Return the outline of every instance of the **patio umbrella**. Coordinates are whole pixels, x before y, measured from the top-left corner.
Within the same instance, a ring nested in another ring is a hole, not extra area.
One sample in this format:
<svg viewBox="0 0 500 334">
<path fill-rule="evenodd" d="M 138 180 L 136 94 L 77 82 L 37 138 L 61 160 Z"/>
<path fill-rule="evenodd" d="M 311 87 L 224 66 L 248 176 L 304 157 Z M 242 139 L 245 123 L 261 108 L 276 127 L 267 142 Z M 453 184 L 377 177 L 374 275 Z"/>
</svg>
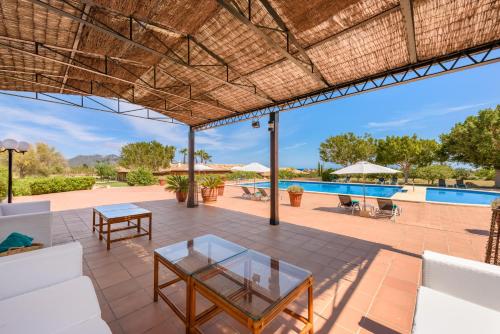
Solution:
<svg viewBox="0 0 500 334">
<path fill-rule="evenodd" d="M 248 172 L 265 173 L 271 172 L 269 168 L 261 164 L 256 162 L 251 163 L 241 167 L 233 167 L 232 170 Z M 256 181 L 254 176 L 254 178 L 254 194 L 255 192 L 255 183 Z"/>
<path fill-rule="evenodd" d="M 333 172 L 331 174 L 343 175 L 348 174 L 363 174 L 363 204 L 364 210 L 366 207 L 366 203 L 365 180 L 365 174 L 391 174 L 400 173 L 400 171 L 386 167 L 378 165 L 365 161 L 361 161 L 351 165 L 343 168 Z"/>
</svg>

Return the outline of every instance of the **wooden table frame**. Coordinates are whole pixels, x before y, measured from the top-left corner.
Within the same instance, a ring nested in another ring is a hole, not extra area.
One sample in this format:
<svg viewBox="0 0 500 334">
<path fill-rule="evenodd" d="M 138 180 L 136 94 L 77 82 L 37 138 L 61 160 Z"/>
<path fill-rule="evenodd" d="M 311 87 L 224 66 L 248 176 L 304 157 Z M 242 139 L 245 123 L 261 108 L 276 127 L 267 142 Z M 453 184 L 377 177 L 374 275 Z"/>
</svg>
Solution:
<svg viewBox="0 0 500 334">
<path fill-rule="evenodd" d="M 102 213 L 94 208 L 93 211 L 93 233 L 98 229 L 99 236 L 99 240 L 106 240 L 107 246 L 107 250 L 110 250 L 111 243 L 124 240 L 140 237 L 148 235 L 150 241 L 152 238 L 152 213 L 150 212 L 133 215 L 129 215 L 113 218 L 105 218 Z M 137 234 L 132 235 L 115 239 L 111 239 L 111 233 L 129 229 L 137 229 Z M 141 226 L 141 218 L 149 218 L 149 226 L 148 230 Z M 128 226 L 114 229 L 110 228 L 112 224 L 122 223 L 126 222 Z M 96 213 L 99 217 L 99 220 L 96 224 Z M 104 225 L 106 225 L 106 230 L 103 229 Z M 137 223 L 132 222 L 136 219 Z"/>
<path fill-rule="evenodd" d="M 304 326 L 300 333 L 303 334 L 313 334 L 313 278 L 311 275 L 299 285 L 260 319 L 254 320 L 213 291 L 195 279 L 192 279 L 191 290 L 188 294 L 191 300 L 187 303 L 192 309 L 188 312 L 192 318 L 187 322 L 189 326 L 189 333 L 202 333 L 197 327 L 210 319 L 218 313 L 223 311 L 252 331 L 252 334 L 260 334 L 266 326 L 282 312 L 286 313 L 292 317 L 304 323 Z M 287 308 L 289 304 L 307 290 L 308 294 L 308 316 L 306 318 Z M 196 292 L 198 292 L 218 308 L 212 312 L 195 317 L 191 315 L 196 314 Z M 229 297 L 231 299 L 244 297 L 249 294 L 248 286 L 239 282 L 222 272 L 221 274 L 239 284 L 243 286 Z M 253 290 L 251 292 L 263 299 L 271 302 L 267 297 Z"/>
<path fill-rule="evenodd" d="M 158 302 L 158 296 L 160 296 L 181 320 L 186 325 L 186 333 L 189 334 L 190 322 L 193 319 L 197 319 L 205 317 L 217 311 L 217 307 L 213 306 L 201 313 L 196 317 L 189 312 L 194 308 L 189 304 L 192 299 L 191 293 L 192 291 L 192 276 L 187 274 L 180 270 L 174 265 L 155 252 L 154 255 L 154 301 Z M 160 290 L 181 281 L 186 282 L 186 315 Z M 164 283 L 159 284 L 159 265 L 160 263 L 177 276 L 177 277 Z"/>
</svg>

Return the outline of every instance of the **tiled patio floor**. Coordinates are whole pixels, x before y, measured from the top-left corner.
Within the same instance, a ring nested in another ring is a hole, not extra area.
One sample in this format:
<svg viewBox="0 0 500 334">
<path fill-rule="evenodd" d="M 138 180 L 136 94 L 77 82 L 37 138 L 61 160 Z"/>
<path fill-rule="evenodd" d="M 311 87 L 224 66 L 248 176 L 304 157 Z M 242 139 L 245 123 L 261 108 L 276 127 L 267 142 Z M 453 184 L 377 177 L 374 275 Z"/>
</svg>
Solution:
<svg viewBox="0 0 500 334">
<path fill-rule="evenodd" d="M 239 189 L 226 187 L 226 195 L 213 205 L 189 209 L 176 203 L 171 194 L 166 193 L 159 187 L 107 189 L 23 198 L 18 200 L 51 199 L 56 212 L 54 236 L 57 243 L 79 240 L 84 247 L 84 270 L 94 281 L 104 318 L 110 325 L 114 333 L 184 333 L 182 324 L 162 301 L 154 303 L 152 297 L 152 251 L 158 247 L 204 234 L 211 233 L 284 260 L 312 271 L 315 279 L 315 295 L 314 304 L 316 333 L 406 333 L 410 332 L 421 267 L 420 255 L 424 249 L 480 260 L 483 256 L 489 222 L 489 208 L 484 208 L 401 202 L 404 215 L 395 223 L 352 216 L 336 209 L 337 200 L 334 196 L 305 194 L 302 208 L 292 208 L 287 203 L 286 193 L 282 194 L 281 221 L 280 226 L 269 226 L 267 217 L 270 204 L 238 199 Z M 113 244 L 110 252 L 106 248 L 91 231 L 91 207 L 100 203 L 133 202 L 153 211 L 153 239 L 150 243 L 146 237 Z M 205 333 L 246 333 L 241 326 L 222 314 L 203 326 Z M 297 333 L 296 323 L 284 316 L 276 320 L 264 333 Z M 183 287 L 179 285 L 166 291 L 183 305 Z M 292 306 L 296 311 L 303 312 L 306 299 L 302 298 Z"/>
</svg>

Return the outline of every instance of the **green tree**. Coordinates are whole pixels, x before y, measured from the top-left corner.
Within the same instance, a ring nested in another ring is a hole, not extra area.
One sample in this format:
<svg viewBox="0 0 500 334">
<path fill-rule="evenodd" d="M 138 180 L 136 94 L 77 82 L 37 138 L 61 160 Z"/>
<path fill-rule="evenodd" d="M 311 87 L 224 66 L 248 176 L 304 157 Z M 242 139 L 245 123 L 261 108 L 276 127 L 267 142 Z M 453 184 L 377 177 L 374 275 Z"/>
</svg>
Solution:
<svg viewBox="0 0 500 334">
<path fill-rule="evenodd" d="M 98 162 L 94 167 L 98 176 L 102 179 L 112 179 L 116 177 L 116 170 L 114 166 L 108 163 L 102 162 Z"/>
<path fill-rule="evenodd" d="M 174 146 L 164 145 L 156 141 L 152 141 L 150 142 L 137 142 L 128 144 L 122 147 L 121 152 L 120 165 L 127 168 L 132 169 L 143 167 L 153 171 L 157 171 L 161 168 L 168 168 L 170 165 L 175 155 L 176 148 Z"/>
<path fill-rule="evenodd" d="M 330 137 L 320 144 L 320 159 L 325 162 L 330 162 L 346 166 L 362 160 L 372 160 L 375 158 L 376 148 L 376 142 L 370 135 L 366 134 L 363 136 L 356 136 L 354 133 L 350 132 L 344 134 Z"/>
<path fill-rule="evenodd" d="M 157 182 L 156 178 L 153 174 L 149 169 L 142 167 L 140 167 L 127 173 L 127 183 L 132 186 L 142 186 L 155 184 Z"/>
<path fill-rule="evenodd" d="M 183 159 L 183 164 L 186 164 L 186 160 L 188 153 L 188 149 L 186 148 L 182 148 L 184 149 L 179 150 L 179 152 L 182 156 L 183 157 L 182 161 Z"/>
<path fill-rule="evenodd" d="M 23 154 L 18 154 L 14 155 L 13 163 L 14 165 L 14 172 L 18 173 L 20 178 L 30 175 L 35 175 L 48 176 L 52 174 L 60 174 L 66 169 L 67 163 L 63 156 L 53 147 L 50 146 L 45 143 L 37 143 L 33 146 L 30 146 L 29 150 Z"/>
<path fill-rule="evenodd" d="M 442 147 L 442 152 L 452 160 L 472 164 L 477 167 L 492 168 L 496 170 L 495 186 L 500 188 L 500 105 L 497 105 L 495 109 L 484 109 L 479 111 L 477 115 L 467 117 L 464 122 L 458 123 L 451 129 L 450 133 L 441 135 Z"/>
<path fill-rule="evenodd" d="M 210 155 L 205 151 L 201 149 L 196 151 L 195 152 L 195 160 L 198 161 L 203 164 L 211 161 L 212 156 Z"/>
<path fill-rule="evenodd" d="M 446 165 L 431 165 L 417 168 L 416 172 L 419 178 L 426 180 L 431 184 L 438 179 L 445 179 L 450 178 L 453 174 L 453 169 Z"/>
<path fill-rule="evenodd" d="M 427 166 L 437 159 L 437 153 L 440 145 L 434 140 L 420 139 L 415 135 L 411 136 L 388 136 L 384 139 L 378 140 L 377 145 L 377 155 L 376 162 L 387 165 L 398 165 L 404 174 L 404 182 L 407 183 L 411 169 L 416 166 L 420 167 Z"/>
<path fill-rule="evenodd" d="M 470 169 L 464 168 L 455 168 L 453 171 L 453 177 L 457 179 L 464 179 L 464 180 L 468 178 L 472 175 L 472 171 Z"/>
</svg>

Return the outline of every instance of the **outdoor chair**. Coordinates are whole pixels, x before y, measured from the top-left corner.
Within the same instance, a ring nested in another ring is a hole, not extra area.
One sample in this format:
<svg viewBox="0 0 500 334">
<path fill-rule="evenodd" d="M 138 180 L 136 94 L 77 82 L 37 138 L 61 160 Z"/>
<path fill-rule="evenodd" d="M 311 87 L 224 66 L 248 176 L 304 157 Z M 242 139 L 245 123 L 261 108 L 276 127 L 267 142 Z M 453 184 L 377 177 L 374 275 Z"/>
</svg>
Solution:
<svg viewBox="0 0 500 334">
<path fill-rule="evenodd" d="M 446 180 L 444 179 L 439 179 L 438 182 L 438 187 L 445 187 L 445 188 L 447 187 Z"/>
<path fill-rule="evenodd" d="M 255 194 L 251 192 L 248 188 L 249 187 L 242 187 L 244 186 L 241 187 L 244 193 L 242 196 L 242 198 L 247 199 L 251 199 L 255 197 Z"/>
<path fill-rule="evenodd" d="M 397 185 L 398 183 L 398 178 L 396 177 L 395 177 L 391 178 L 390 186 L 391 185 Z"/>
<path fill-rule="evenodd" d="M 340 203 L 339 201 L 338 207 L 351 210 L 352 215 L 354 212 L 354 210 L 360 210 L 360 204 L 358 200 L 352 200 L 351 196 L 347 195 L 338 195 L 339 199 Z"/>
<path fill-rule="evenodd" d="M 257 188 L 257 189 L 259 193 L 260 194 L 259 199 L 265 201 L 269 201 L 270 199 L 270 197 L 266 190 L 267 189 L 261 188 Z"/>
<path fill-rule="evenodd" d="M 465 184 L 463 179 L 456 179 L 456 183 L 455 187 L 458 188 L 463 188 L 463 189 L 467 188 L 466 184 Z"/>
<path fill-rule="evenodd" d="M 344 183 L 350 183 L 350 181 L 351 177 L 349 176 L 348 176 L 344 179 Z"/>
<path fill-rule="evenodd" d="M 385 178 L 382 177 L 378 179 L 378 184 L 385 184 Z"/>
<path fill-rule="evenodd" d="M 392 219 L 396 217 L 397 216 L 401 215 L 402 211 L 402 208 L 397 205 L 393 203 L 392 199 L 384 198 L 377 198 L 377 202 L 378 206 L 375 210 L 375 216 L 378 217 L 389 217 Z"/>
</svg>

